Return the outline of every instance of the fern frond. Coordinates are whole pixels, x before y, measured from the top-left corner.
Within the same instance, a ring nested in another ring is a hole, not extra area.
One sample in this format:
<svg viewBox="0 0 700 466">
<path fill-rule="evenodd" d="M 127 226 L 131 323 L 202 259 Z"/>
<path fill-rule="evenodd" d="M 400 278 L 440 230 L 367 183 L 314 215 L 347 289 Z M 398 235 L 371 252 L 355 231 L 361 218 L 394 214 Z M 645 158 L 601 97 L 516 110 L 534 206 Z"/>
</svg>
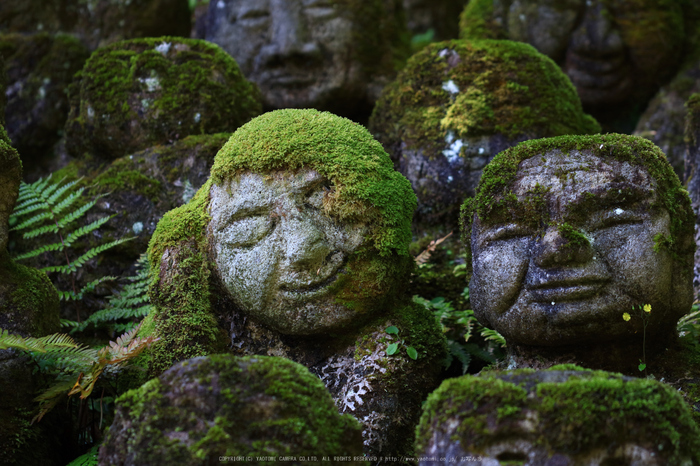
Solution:
<svg viewBox="0 0 700 466">
<path fill-rule="evenodd" d="M 51 212 L 43 212 L 40 214 L 38 214 L 22 222 L 11 229 L 11 231 L 17 231 L 25 229 L 37 223 L 38 223 L 47 218 L 51 218 Z M 25 234 L 25 238 L 27 237 Z"/>
<path fill-rule="evenodd" d="M 60 300 L 79 300 L 83 299 L 85 293 L 93 292 L 97 286 L 102 283 L 108 281 L 116 280 L 118 278 L 114 276 L 104 276 L 92 281 L 88 283 L 76 293 L 70 291 L 59 292 Z"/>
<path fill-rule="evenodd" d="M 58 272 L 62 274 L 75 272 L 88 261 L 97 255 L 113 247 L 131 240 L 132 238 L 122 238 L 111 242 L 103 244 L 89 250 L 81 256 L 76 259 L 69 265 L 53 266 L 43 268 L 39 270 L 47 272 Z"/>
<path fill-rule="evenodd" d="M 55 243 L 44 245 L 31 251 L 11 257 L 16 261 L 34 257 L 46 252 L 51 252 L 56 251 L 60 252 L 64 250 L 66 246 L 64 243 Z"/>
<path fill-rule="evenodd" d="M 66 392 L 72 388 L 75 383 L 71 380 L 60 380 L 39 395 L 34 400 L 40 402 L 40 409 L 37 415 L 32 419 L 32 423 L 41 421 L 42 418 L 57 404 L 66 396 Z"/>
<path fill-rule="evenodd" d="M 484 328 L 480 333 L 482 337 L 486 340 L 490 340 L 496 342 L 500 346 L 506 348 L 506 341 L 504 337 L 500 333 L 495 330 Z"/>
<path fill-rule="evenodd" d="M 40 209 L 45 207 L 45 205 L 41 199 L 28 199 L 28 200 L 21 204 L 17 204 L 14 211 L 10 216 L 16 218 L 22 216 Z"/>
<path fill-rule="evenodd" d="M 82 180 L 82 177 L 76 180 L 65 184 L 58 189 L 51 196 L 51 192 L 47 189 L 43 194 L 44 197 L 49 196 L 45 201 L 50 205 L 54 205 L 59 198 L 68 190 L 74 186 Z M 54 189 L 58 187 L 63 181 L 63 178 L 60 182 L 54 185 Z"/>
<path fill-rule="evenodd" d="M 57 204 L 52 206 L 51 210 L 55 216 L 57 216 L 66 209 L 76 202 L 81 196 L 85 189 L 86 188 L 82 187 L 77 190 L 71 193 L 62 200 Z M 64 223 L 61 227 L 65 225 Z"/>
<path fill-rule="evenodd" d="M 79 228 L 70 233 L 64 240 L 65 246 L 71 246 L 73 242 L 79 238 L 88 234 L 96 230 L 100 227 L 116 215 L 111 215 L 113 216 L 102 217 L 95 221 L 89 224 Z"/>
<path fill-rule="evenodd" d="M 0 329 L 0 349 L 7 349 L 11 348 L 18 349 L 30 352 L 38 352 L 42 353 L 51 352 L 67 352 L 72 348 L 77 348 L 78 346 L 70 336 L 63 334 L 54 334 L 39 338 L 29 337 L 24 337 L 15 334 L 11 334 L 6 330 Z"/>
<path fill-rule="evenodd" d="M 58 221 L 59 228 L 63 228 L 72 222 L 78 219 L 83 216 L 86 212 L 96 204 L 98 197 L 94 200 L 88 202 L 74 211 L 68 214 L 64 217 Z"/>
</svg>

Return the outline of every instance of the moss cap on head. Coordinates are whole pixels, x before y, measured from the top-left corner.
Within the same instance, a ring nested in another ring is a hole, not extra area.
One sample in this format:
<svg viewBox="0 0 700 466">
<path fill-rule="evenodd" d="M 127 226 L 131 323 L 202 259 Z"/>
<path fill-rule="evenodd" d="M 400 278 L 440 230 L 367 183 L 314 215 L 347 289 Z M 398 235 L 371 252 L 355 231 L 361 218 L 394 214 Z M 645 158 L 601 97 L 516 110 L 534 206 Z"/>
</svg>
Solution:
<svg viewBox="0 0 700 466">
<path fill-rule="evenodd" d="M 107 435 L 100 453 L 100 464 L 152 465 L 157 464 L 213 464 L 220 456 L 301 455 L 362 455 L 361 425 L 350 414 L 340 415 L 329 393 L 321 380 L 302 365 L 280 357 L 256 356 L 211 355 L 207 357 L 191 359 L 174 366 L 159 377 L 121 396 L 117 401 L 115 420 Z"/>
<path fill-rule="evenodd" d="M 700 459 L 700 432 L 681 396 L 671 387 L 655 380 L 638 379 L 608 372 L 584 370 L 577 367 L 559 366 L 551 370 L 539 371 L 527 369 L 506 372 L 486 371 L 477 376 L 465 376 L 445 381 L 426 401 L 417 433 L 416 450 L 420 456 L 428 446 L 436 447 L 446 435 L 454 443 L 459 442 L 465 453 L 479 454 L 493 444 L 525 442 L 531 450 L 545 449 L 547 456 L 557 453 L 582 458 L 599 449 L 610 452 L 621 446 L 632 444 L 651 451 L 660 458 L 663 464 L 696 464 Z"/>
<path fill-rule="evenodd" d="M 527 141 L 500 153 L 486 166 L 474 197 L 466 199 L 462 207 L 461 214 L 462 241 L 469 251 L 471 243 L 471 227 L 475 215 L 483 220 L 505 201 L 513 186 L 520 162 L 526 159 L 554 151 L 565 153 L 572 151 L 589 151 L 594 155 L 604 159 L 609 158 L 644 167 L 657 183 L 657 202 L 668 211 L 670 218 L 670 250 L 683 262 L 692 259 L 695 248 L 694 237 L 695 215 L 691 207 L 689 196 L 661 150 L 651 142 L 640 137 L 618 134 L 606 134 L 587 136 L 564 136 Z"/>
<path fill-rule="evenodd" d="M 403 143 L 409 148 L 420 148 L 428 151 L 427 156 L 439 155 L 450 141 L 446 143 L 448 132 L 452 133 L 452 140 L 502 134 L 511 139 L 518 137 L 546 137 L 567 134 L 587 134 L 599 132 L 601 128 L 592 117 L 584 113 L 575 89 L 566 76 L 553 61 L 527 44 L 515 42 L 491 40 L 467 41 L 454 40 L 429 45 L 410 59 L 395 81 L 385 89 L 372 115 L 370 126 L 388 148 Z"/>
<path fill-rule="evenodd" d="M 406 257 L 411 236 L 410 229 L 411 219 L 416 206 L 416 198 L 408 181 L 394 169 L 390 159 L 382 147 L 363 126 L 330 113 L 312 110 L 284 109 L 264 114 L 237 130 L 217 155 L 211 173 L 212 182 L 218 184 L 245 171 L 264 173 L 276 170 L 295 170 L 303 167 L 314 169 L 333 183 L 335 190 L 329 213 L 342 221 L 366 223 L 370 229 L 369 235 L 376 250 L 383 256 L 395 253 Z"/>
<path fill-rule="evenodd" d="M 122 41 L 97 50 L 90 57 L 69 88 L 71 108 L 66 126 L 67 150 L 75 156 L 81 156 L 86 150 L 101 158 L 112 159 L 156 145 L 183 138 L 192 134 L 207 134 L 232 131 L 261 112 L 261 100 L 257 87 L 245 79 L 233 58 L 216 45 L 202 40 L 166 37 Z"/>
</svg>

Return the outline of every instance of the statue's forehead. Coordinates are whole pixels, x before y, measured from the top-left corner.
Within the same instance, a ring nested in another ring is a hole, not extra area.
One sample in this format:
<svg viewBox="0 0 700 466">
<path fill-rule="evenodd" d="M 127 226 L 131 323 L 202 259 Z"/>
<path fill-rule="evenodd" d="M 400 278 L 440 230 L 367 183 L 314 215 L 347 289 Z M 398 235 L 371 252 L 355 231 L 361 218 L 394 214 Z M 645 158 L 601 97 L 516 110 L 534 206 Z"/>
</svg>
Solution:
<svg viewBox="0 0 700 466">
<path fill-rule="evenodd" d="M 566 153 L 557 150 L 536 155 L 520 162 L 516 176 L 513 190 L 518 195 L 526 195 L 538 186 L 548 189 L 552 193 L 564 193 L 572 191 L 590 191 L 604 189 L 612 183 L 623 183 L 645 189 L 650 189 L 656 184 L 645 167 L 625 161 L 597 156 L 588 151 L 573 150 Z"/>
<path fill-rule="evenodd" d="M 294 171 L 274 171 L 266 173 L 247 171 L 226 180 L 221 184 L 212 184 L 210 191 L 210 211 L 213 215 L 217 211 L 224 209 L 228 211 L 241 208 L 252 209 L 270 205 L 282 195 L 288 193 L 302 192 L 314 186 L 323 184 L 326 178 L 317 171 L 309 168 L 304 168 Z"/>
</svg>

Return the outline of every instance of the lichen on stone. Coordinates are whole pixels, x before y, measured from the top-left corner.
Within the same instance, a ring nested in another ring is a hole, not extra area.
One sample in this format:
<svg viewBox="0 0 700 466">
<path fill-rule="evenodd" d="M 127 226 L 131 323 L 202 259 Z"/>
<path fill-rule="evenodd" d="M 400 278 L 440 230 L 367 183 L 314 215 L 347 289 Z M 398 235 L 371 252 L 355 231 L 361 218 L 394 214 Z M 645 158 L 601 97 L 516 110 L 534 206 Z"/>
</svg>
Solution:
<svg viewBox="0 0 700 466">
<path fill-rule="evenodd" d="M 66 126 L 67 150 L 77 157 L 87 152 L 104 159 L 112 159 L 149 147 L 183 138 L 188 135 L 231 131 L 261 112 L 260 96 L 257 87 L 242 76 L 235 61 L 216 45 L 200 40 L 171 37 L 124 40 L 93 52 L 69 89 L 71 109 Z M 163 44 L 171 44 L 164 55 Z"/>
</svg>

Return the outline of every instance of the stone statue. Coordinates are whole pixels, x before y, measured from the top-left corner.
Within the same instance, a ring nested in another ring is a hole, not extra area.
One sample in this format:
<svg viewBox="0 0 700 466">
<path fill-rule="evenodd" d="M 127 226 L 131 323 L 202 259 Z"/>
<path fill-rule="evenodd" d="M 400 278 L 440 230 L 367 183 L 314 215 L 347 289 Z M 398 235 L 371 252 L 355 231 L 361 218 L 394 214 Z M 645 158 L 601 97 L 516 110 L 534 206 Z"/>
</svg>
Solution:
<svg viewBox="0 0 700 466">
<path fill-rule="evenodd" d="M 528 45 L 514 42 L 489 40 L 468 42 L 456 40 L 431 44 L 410 59 L 395 81 L 385 88 L 372 115 L 369 128 L 390 154 L 400 172 L 410 180 L 418 198 L 418 208 L 413 223 L 419 232 L 443 228 L 442 235 L 457 229 L 460 205 L 465 196 L 473 195 L 484 166 L 499 152 L 524 140 L 568 134 L 587 134 L 600 132 L 600 128 L 593 118 L 583 113 L 576 91 L 555 63 Z"/>
<path fill-rule="evenodd" d="M 546 367 L 559 362 L 573 362 L 593 368 L 635 374 L 644 350 L 647 356 L 663 358 L 676 339 L 675 322 L 690 310 L 693 299 L 694 216 L 687 193 L 661 151 L 652 143 L 639 137 L 612 134 L 593 136 L 567 136 L 525 142 L 498 155 L 485 170 L 475 197 L 467 200 L 462 208 L 463 238 L 471 250 L 473 273 L 470 284 L 471 301 L 478 320 L 500 332 L 507 340 L 511 366 Z M 658 377 L 663 365 L 659 363 L 653 371 Z M 646 304 L 651 312 L 641 312 Z"/>
<path fill-rule="evenodd" d="M 447 380 L 428 397 L 417 433 L 416 450 L 420 465 L 455 464 L 483 465 L 510 464 L 557 466 L 629 464 L 643 466 L 659 466 L 668 464 L 689 465 L 700 462 L 700 431 L 689 410 L 675 390 L 656 380 L 638 379 L 601 371 L 588 371 L 572 365 L 563 365 L 544 371 L 525 369 L 506 372 L 483 372 L 476 376 L 466 376 Z"/>
<path fill-rule="evenodd" d="M 120 397 L 116 406 L 115 420 L 107 434 L 100 452 L 100 465 L 135 465 L 174 464 L 190 466 L 212 464 L 222 461 L 220 457 L 232 457 L 245 464 L 261 463 L 259 457 L 290 458 L 308 457 L 308 461 L 321 461 L 323 457 L 347 456 L 353 458 L 362 457 L 361 425 L 351 416 L 339 414 L 323 383 L 303 366 L 283 358 L 260 356 L 237 357 L 232 355 L 213 355 L 183 361 L 156 378 Z M 347 463 L 355 465 L 364 463 L 350 459 Z"/>
<path fill-rule="evenodd" d="M 207 134 L 233 130 L 261 112 L 259 92 L 255 86 L 244 78 L 234 61 L 219 47 L 206 41 L 173 37 L 155 37 L 118 42 L 99 49 L 92 54 L 69 87 L 70 111 L 65 129 L 67 153 L 76 158 L 82 158 L 85 152 L 104 162 L 160 144 L 171 143 L 192 134 Z"/>
<path fill-rule="evenodd" d="M 209 3 L 206 31 L 206 39 L 219 45 L 236 59 L 244 75 L 261 87 L 265 109 L 273 109 L 293 107 L 300 108 L 310 107 L 330 111 L 361 122 L 366 120 L 382 87 L 393 75 L 396 64 L 407 57 L 408 45 L 401 0 L 351 0 L 347 1 L 291 0 L 221 0 Z"/>
<path fill-rule="evenodd" d="M 154 280 L 149 291 L 156 309 L 144 327 L 162 339 L 154 345 L 150 363 L 151 373 L 157 375 L 179 360 L 219 352 L 282 356 L 305 365 L 325 382 L 341 412 L 353 413 L 362 423 L 366 454 L 374 455 L 409 453 L 422 398 L 436 385 L 445 342 L 430 312 L 411 303 L 405 291 L 413 261 L 407 250 L 410 239 L 410 218 L 416 202 L 407 180 L 394 170 L 387 154 L 363 127 L 344 118 L 312 110 L 287 110 L 266 113 L 240 128 L 217 154 L 209 179 L 189 203 L 164 215 L 150 243 L 149 254 Z"/>
<path fill-rule="evenodd" d="M 672 78 L 678 70 L 684 56 L 690 52 L 692 32 L 697 26 L 696 2 L 653 0 L 639 2 L 635 0 L 573 0 L 553 2 L 538 0 L 472 0 L 463 11 L 460 24 L 460 38 L 500 38 L 527 42 L 557 62 L 575 85 L 585 110 L 595 116 L 606 131 L 631 132 L 634 128 L 637 117 L 660 86 Z"/>
</svg>

